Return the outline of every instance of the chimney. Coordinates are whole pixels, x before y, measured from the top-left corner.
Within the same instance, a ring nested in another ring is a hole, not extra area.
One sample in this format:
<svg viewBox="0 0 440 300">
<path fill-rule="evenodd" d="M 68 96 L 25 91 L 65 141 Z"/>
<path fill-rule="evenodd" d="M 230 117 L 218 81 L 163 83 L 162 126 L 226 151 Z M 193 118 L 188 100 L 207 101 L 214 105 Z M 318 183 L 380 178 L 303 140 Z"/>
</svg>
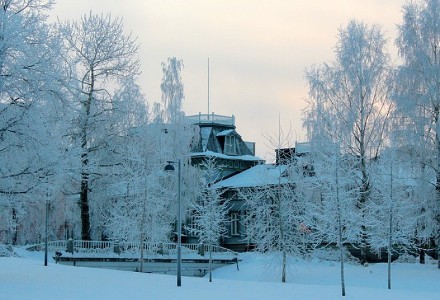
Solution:
<svg viewBox="0 0 440 300">
<path fill-rule="evenodd" d="M 276 149 L 276 165 L 286 165 L 290 163 L 295 155 L 295 148 L 284 148 L 282 149 Z"/>
</svg>

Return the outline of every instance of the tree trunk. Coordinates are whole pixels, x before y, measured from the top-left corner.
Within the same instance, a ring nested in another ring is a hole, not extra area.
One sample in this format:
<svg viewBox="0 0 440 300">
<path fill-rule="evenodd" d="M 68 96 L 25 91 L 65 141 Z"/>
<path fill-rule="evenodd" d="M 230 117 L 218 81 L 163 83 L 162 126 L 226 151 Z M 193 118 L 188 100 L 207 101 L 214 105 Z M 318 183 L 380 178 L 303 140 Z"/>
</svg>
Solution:
<svg viewBox="0 0 440 300">
<path fill-rule="evenodd" d="M 436 137 L 435 135 L 436 141 L 437 150 L 436 181 L 436 199 L 435 216 L 435 220 L 437 229 L 435 233 L 435 238 L 437 257 L 438 263 L 437 265 L 440 270 L 440 155 L 440 119 L 439 121 L 440 113 L 440 104 L 438 104 L 438 100 L 436 96 L 436 102 L 437 106 L 435 108 Z"/>
<path fill-rule="evenodd" d="M 361 222 L 360 245 L 360 260 L 361 264 L 365 264 L 367 261 L 367 249 L 368 245 L 366 228 L 365 221 L 365 206 L 368 198 L 369 190 L 369 180 L 368 175 L 366 169 L 366 163 L 364 158 L 361 159 L 362 183 L 358 204 L 358 208 L 360 209 L 361 217 Z"/>
<path fill-rule="evenodd" d="M 440 268 L 440 168 L 440 158 L 438 158 L 439 163 L 438 166 L 437 173 L 436 194 L 436 199 L 437 205 L 435 218 L 436 226 L 437 226 L 436 235 L 434 239 L 435 240 L 437 257 L 437 262 L 438 260 L 437 266 L 439 270 Z M 439 145 L 439 149 L 438 154 L 440 154 L 440 142 Z"/>
<path fill-rule="evenodd" d="M 341 292 L 342 296 L 344 296 L 346 295 L 345 288 L 345 283 L 344 266 L 344 247 L 341 243 L 339 247 L 340 249 L 340 269 L 341 287 Z"/>
<path fill-rule="evenodd" d="M 388 262 L 387 260 L 388 268 L 388 289 L 391 289 L 391 268 L 392 250 L 392 229 L 390 229 L 389 243 L 388 246 Z M 391 227 L 392 223 L 392 219 L 390 217 L 390 228 L 393 228 Z"/>
<path fill-rule="evenodd" d="M 420 255 L 419 259 L 419 263 L 421 264 L 425 264 L 425 251 L 422 247 L 422 249 L 420 249 L 419 255 Z"/>
<path fill-rule="evenodd" d="M 91 240 L 90 220 L 89 205 L 88 193 L 89 189 L 89 181 L 88 158 L 89 150 L 87 140 L 88 119 L 89 119 L 91 105 L 93 98 L 94 78 L 92 69 L 91 76 L 91 86 L 87 101 L 84 102 L 83 105 L 84 112 L 81 136 L 81 169 L 82 167 L 81 176 L 80 201 L 81 215 L 81 236 L 82 240 Z"/>
<path fill-rule="evenodd" d="M 339 181 L 338 170 L 339 170 L 338 165 L 339 161 L 340 160 L 336 159 L 335 168 L 335 181 L 336 195 L 337 211 L 338 233 L 338 242 L 340 253 L 340 270 L 341 288 L 341 292 L 342 296 L 346 296 L 345 289 L 345 285 L 344 264 L 344 254 L 343 237 L 343 233 L 342 214 L 340 201 L 339 188 Z"/>
<path fill-rule="evenodd" d="M 287 254 L 285 250 L 283 250 L 282 257 L 282 282 L 285 283 L 286 281 L 286 272 L 287 258 Z"/>
<path fill-rule="evenodd" d="M 81 240 L 91 240 L 90 229 L 90 224 L 89 201 L 88 197 L 89 185 L 88 157 L 87 140 L 87 131 L 86 126 L 84 126 L 82 135 L 81 144 L 82 151 L 81 158 L 81 169 L 82 167 L 81 175 L 80 198 L 81 222 Z"/>
<path fill-rule="evenodd" d="M 364 105 L 365 100 L 365 96 L 361 92 L 360 96 L 361 104 L 361 115 L 359 125 L 359 137 L 358 135 L 359 143 L 360 169 L 362 174 L 360 192 L 358 203 L 361 215 L 361 222 L 360 245 L 360 253 L 361 255 L 360 260 L 363 265 L 367 262 L 367 245 L 368 247 L 366 224 L 365 218 L 366 216 L 365 207 L 369 196 L 370 186 L 370 181 L 369 174 L 367 170 L 367 164 L 366 149 L 367 145 L 365 141 L 366 135 L 366 118 L 367 118 Z M 361 85 L 360 91 L 362 91 L 362 83 Z"/>
<path fill-rule="evenodd" d="M 212 242 L 210 242 L 209 247 L 209 282 L 212 282 Z"/>
<path fill-rule="evenodd" d="M 393 208 L 394 208 L 393 197 L 393 161 L 391 161 L 390 170 L 390 191 L 389 218 L 389 226 L 388 247 L 388 262 L 387 260 L 388 266 L 388 289 L 391 289 L 391 262 L 392 254 L 393 232 L 393 217 L 394 213 Z"/>
<path fill-rule="evenodd" d="M 12 216 L 14 227 L 15 227 L 12 232 L 12 245 L 16 245 L 18 240 L 18 221 L 17 212 L 14 206 L 12 209 Z"/>
<path fill-rule="evenodd" d="M 438 269 L 440 269 L 440 158 L 437 158 L 438 161 L 436 173 L 436 208 L 435 217 L 434 221 L 437 228 L 434 239 L 435 240 L 437 256 L 438 264 Z M 440 143 L 438 139 L 438 133 L 437 135 L 437 143 L 438 147 L 437 156 L 440 155 Z"/>
<path fill-rule="evenodd" d="M 80 199 L 81 217 L 81 239 L 84 240 L 91 240 L 90 229 L 89 207 L 88 196 L 88 174 L 87 174 L 83 172 L 81 175 L 82 178 L 81 183 Z"/>
</svg>

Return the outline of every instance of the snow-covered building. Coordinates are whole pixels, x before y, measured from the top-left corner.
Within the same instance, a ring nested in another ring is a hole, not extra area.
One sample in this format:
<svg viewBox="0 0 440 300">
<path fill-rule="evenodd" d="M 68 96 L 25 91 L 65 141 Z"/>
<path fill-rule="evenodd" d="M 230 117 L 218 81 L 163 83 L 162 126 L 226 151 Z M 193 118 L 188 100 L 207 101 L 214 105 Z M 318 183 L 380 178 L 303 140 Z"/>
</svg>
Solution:
<svg viewBox="0 0 440 300">
<path fill-rule="evenodd" d="M 230 117 L 212 114 L 200 114 L 187 117 L 191 124 L 198 126 L 199 135 L 197 143 L 192 147 L 191 160 L 192 165 L 201 165 L 207 158 L 215 158 L 219 173 L 215 179 L 213 187 L 222 191 L 222 197 L 228 202 L 227 235 L 220 241 L 222 246 L 235 250 L 242 251 L 247 249 L 252 242 L 247 239 L 244 226 L 244 218 L 247 212 L 245 202 L 239 195 L 239 190 L 247 188 L 264 189 L 278 185 L 291 184 L 291 179 L 288 175 L 288 169 L 291 164 L 292 160 L 309 152 L 310 143 L 297 143 L 294 148 L 276 149 L 276 164 L 265 164 L 265 161 L 255 155 L 255 143 L 243 141 L 236 129 L 234 116 Z M 193 226 L 190 215 L 187 221 L 189 227 Z M 189 236 L 187 241 L 196 242 L 196 238 Z"/>
<path fill-rule="evenodd" d="M 213 187 L 224 190 L 223 197 L 229 200 L 229 212 L 228 212 L 230 221 L 228 225 L 228 235 L 222 240 L 222 246 L 238 251 L 247 250 L 252 241 L 249 241 L 244 228 L 244 219 L 247 212 L 247 208 L 244 200 L 240 197 L 239 192 L 240 189 L 257 189 L 277 185 L 280 181 L 285 183 L 287 179 L 282 177 L 283 172 L 287 171 L 287 165 L 279 165 L 261 164 L 244 171 L 236 175 L 220 181 L 215 184 Z"/>
<path fill-rule="evenodd" d="M 231 177 L 221 180 L 214 185 L 215 188 L 224 190 L 223 197 L 229 200 L 229 215 L 230 221 L 228 231 L 228 236 L 223 239 L 222 246 L 239 251 L 243 251 L 248 249 L 253 246 L 253 242 L 246 235 L 245 223 L 244 220 L 248 212 L 245 200 L 240 197 L 240 190 L 246 189 L 249 190 L 270 189 L 280 185 L 283 186 L 294 186 L 295 184 L 292 172 L 293 162 L 297 161 L 299 157 L 303 156 L 310 151 L 310 143 L 296 143 L 295 148 L 276 149 L 276 164 L 263 164 L 257 165 Z M 308 176 L 314 175 L 313 168 L 306 164 L 303 171 L 303 175 Z"/>
</svg>

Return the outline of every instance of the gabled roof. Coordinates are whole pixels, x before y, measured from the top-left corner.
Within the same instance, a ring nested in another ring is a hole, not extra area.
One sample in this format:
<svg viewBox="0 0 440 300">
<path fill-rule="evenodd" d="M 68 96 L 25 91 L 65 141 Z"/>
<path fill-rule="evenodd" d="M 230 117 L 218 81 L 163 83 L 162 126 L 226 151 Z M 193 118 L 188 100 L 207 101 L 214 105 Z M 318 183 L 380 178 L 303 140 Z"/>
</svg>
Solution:
<svg viewBox="0 0 440 300">
<path fill-rule="evenodd" d="M 289 167 L 285 165 L 278 165 L 260 164 L 262 165 L 257 165 L 238 174 L 221 181 L 217 182 L 214 186 L 216 188 L 235 188 L 254 187 L 261 186 L 274 185 L 280 183 L 287 183 L 288 179 L 282 176 L 284 171 Z"/>
</svg>

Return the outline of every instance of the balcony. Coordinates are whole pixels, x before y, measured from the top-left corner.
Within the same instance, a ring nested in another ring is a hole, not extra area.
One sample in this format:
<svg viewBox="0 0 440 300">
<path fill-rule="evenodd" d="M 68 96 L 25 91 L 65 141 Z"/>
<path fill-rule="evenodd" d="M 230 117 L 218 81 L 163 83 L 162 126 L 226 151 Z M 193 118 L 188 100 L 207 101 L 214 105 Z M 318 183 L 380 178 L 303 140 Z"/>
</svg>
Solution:
<svg viewBox="0 0 440 300">
<path fill-rule="evenodd" d="M 195 125 L 219 125 L 233 127 L 235 128 L 235 116 L 226 116 L 214 114 L 215 113 L 209 114 L 204 114 L 200 113 L 197 115 L 187 116 L 186 119 L 190 122 Z"/>
</svg>

